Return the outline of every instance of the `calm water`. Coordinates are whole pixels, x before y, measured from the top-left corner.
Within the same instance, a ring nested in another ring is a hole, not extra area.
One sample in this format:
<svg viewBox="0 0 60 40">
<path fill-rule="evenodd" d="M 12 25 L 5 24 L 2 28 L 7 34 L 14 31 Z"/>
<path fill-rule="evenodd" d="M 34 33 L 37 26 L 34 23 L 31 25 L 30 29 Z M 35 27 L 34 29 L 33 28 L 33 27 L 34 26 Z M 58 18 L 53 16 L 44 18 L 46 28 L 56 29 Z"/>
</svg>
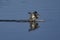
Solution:
<svg viewBox="0 0 60 40">
<path fill-rule="evenodd" d="M 34 31 L 30 32 L 28 32 L 29 27 L 29 23 L 16 23 L 12 22 L 14 23 L 7 22 L 9 23 L 5 22 L 0 22 L 0 40 L 60 40 L 60 0 L 0 0 L 0 19 L 29 19 L 29 16 L 28 12 L 35 11 L 35 10 L 39 12 L 38 13 L 42 16 L 39 17 L 39 19 L 42 19 L 46 21 L 47 22 L 41 22 L 39 23 L 40 27 L 40 28 Z"/>
</svg>

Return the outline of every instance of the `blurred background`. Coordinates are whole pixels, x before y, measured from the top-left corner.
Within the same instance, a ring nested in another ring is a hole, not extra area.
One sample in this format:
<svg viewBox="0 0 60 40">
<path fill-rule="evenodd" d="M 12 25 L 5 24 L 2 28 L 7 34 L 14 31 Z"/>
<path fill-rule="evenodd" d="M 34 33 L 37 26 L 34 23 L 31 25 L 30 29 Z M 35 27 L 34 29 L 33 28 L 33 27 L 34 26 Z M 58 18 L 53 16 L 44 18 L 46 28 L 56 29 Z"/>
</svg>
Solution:
<svg viewBox="0 0 60 40">
<path fill-rule="evenodd" d="M 22 19 L 29 19 L 29 15 L 28 12 L 35 11 L 37 11 L 40 15 L 39 19 L 41 20 L 45 20 L 45 22 L 39 22 L 40 29 L 39 27 L 38 29 L 31 32 L 28 32 L 29 27 L 29 23 L 23 23 L 9 22 L 0 22 L 0 40 L 60 40 L 60 0 L 0 0 L 0 19 L 9 19 L 9 20 L 13 19 L 17 20 Z"/>
</svg>

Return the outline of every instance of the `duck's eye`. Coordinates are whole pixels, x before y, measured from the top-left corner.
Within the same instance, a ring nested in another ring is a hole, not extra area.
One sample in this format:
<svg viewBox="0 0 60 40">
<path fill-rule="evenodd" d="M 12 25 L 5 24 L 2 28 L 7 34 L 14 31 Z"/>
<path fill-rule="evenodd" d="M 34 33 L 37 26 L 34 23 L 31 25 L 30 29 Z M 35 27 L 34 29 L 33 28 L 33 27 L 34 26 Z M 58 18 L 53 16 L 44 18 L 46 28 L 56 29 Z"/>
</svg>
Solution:
<svg viewBox="0 0 60 40">
<path fill-rule="evenodd" d="M 33 12 L 36 13 L 37 13 L 37 11 Z"/>
</svg>

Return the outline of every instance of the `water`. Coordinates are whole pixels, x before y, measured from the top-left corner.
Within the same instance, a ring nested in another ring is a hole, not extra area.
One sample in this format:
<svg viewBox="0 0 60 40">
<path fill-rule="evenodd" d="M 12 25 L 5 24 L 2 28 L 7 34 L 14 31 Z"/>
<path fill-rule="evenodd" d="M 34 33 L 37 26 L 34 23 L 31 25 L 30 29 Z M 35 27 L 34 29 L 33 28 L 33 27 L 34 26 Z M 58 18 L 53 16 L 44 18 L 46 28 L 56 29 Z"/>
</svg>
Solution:
<svg viewBox="0 0 60 40">
<path fill-rule="evenodd" d="M 29 15 L 28 12 L 35 11 L 35 10 L 38 11 L 38 12 L 41 16 L 39 17 L 39 19 L 42 19 L 45 20 L 45 22 L 41 22 L 39 24 L 40 25 L 40 28 L 38 28 L 37 30 L 31 32 L 28 32 L 28 29 L 29 29 L 29 23 L 15 23 L 13 22 L 11 23 L 9 22 L 7 23 L 7 22 L 0 22 L 0 40 L 60 40 L 60 29 L 59 28 L 60 28 L 60 5 L 59 4 L 60 4 L 60 2 L 59 2 L 60 0 L 7 0 L 7 2 L 6 3 L 5 6 L 2 6 L 0 7 L 0 19 L 10 19 L 11 20 L 11 19 L 29 19 Z M 3 1 L 6 1 L 6 0 L 3 0 Z M 4 5 L 0 3 L 1 5 Z M 1 0 L 2 1 L 2 0 Z"/>
</svg>

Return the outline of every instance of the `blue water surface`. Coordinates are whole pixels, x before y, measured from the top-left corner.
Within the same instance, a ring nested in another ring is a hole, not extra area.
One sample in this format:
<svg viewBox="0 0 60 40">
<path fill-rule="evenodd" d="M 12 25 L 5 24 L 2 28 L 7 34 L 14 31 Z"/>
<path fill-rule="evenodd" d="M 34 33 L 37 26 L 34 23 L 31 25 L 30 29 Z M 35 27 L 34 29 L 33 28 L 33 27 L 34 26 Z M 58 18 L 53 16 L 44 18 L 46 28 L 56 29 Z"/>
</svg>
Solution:
<svg viewBox="0 0 60 40">
<path fill-rule="evenodd" d="M 60 0 L 0 0 L 0 19 L 9 19 L 9 20 L 13 19 L 17 20 L 22 19 L 29 19 L 29 15 L 28 12 L 35 11 L 37 11 L 40 15 L 39 19 L 42 20 L 42 19 L 46 21 L 44 22 L 40 22 L 39 25 L 41 27 L 36 30 L 31 32 L 28 32 L 29 27 L 29 23 L 21 23 L 11 22 L 13 23 L 9 22 L 8 23 L 6 22 L 0 22 L 0 40 L 60 40 Z"/>
</svg>

